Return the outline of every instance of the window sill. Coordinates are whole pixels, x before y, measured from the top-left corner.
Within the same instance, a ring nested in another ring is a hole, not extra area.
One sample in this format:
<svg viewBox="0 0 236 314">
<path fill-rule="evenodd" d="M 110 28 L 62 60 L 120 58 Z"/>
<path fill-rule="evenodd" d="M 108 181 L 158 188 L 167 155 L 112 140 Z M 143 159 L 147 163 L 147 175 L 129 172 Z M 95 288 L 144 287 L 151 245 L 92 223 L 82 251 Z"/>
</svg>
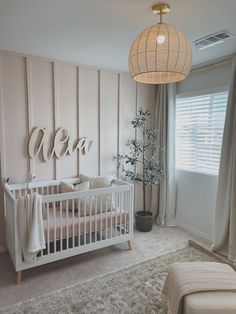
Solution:
<svg viewBox="0 0 236 314">
<path fill-rule="evenodd" d="M 180 171 L 181 172 L 186 172 L 198 175 L 203 175 L 207 176 L 218 177 L 218 174 L 215 174 L 203 172 L 191 170 L 184 169 L 178 168 L 176 168 L 176 172 Z"/>
</svg>

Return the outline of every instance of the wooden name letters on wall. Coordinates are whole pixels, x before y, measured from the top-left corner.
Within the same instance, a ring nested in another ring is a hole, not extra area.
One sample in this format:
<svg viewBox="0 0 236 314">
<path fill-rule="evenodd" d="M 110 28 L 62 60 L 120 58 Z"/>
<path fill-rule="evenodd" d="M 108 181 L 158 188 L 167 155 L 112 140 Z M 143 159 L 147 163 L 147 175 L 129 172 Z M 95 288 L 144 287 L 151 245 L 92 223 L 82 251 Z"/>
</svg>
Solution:
<svg viewBox="0 0 236 314">
<path fill-rule="evenodd" d="M 70 155 L 77 150 L 79 150 L 84 154 L 88 153 L 92 145 L 92 141 L 85 137 L 83 137 L 74 142 L 70 135 L 69 135 L 67 130 L 63 128 L 59 128 L 55 133 L 53 141 L 53 147 L 50 147 L 50 136 L 48 128 L 37 127 L 33 131 L 30 137 L 28 149 L 29 154 L 30 158 L 36 158 L 42 150 L 42 157 L 45 162 L 49 161 L 55 153 L 56 158 L 61 159 L 65 157 L 66 155 Z"/>
</svg>

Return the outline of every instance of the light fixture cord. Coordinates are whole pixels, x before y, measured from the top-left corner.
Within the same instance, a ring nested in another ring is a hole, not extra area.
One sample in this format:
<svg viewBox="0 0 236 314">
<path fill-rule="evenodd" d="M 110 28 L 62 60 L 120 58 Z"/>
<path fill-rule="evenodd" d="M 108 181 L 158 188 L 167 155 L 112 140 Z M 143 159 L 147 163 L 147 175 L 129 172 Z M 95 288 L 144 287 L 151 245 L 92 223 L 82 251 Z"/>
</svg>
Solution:
<svg viewBox="0 0 236 314">
<path fill-rule="evenodd" d="M 160 9 L 160 23 L 163 23 L 162 14 L 163 16 L 162 6 Z"/>
</svg>

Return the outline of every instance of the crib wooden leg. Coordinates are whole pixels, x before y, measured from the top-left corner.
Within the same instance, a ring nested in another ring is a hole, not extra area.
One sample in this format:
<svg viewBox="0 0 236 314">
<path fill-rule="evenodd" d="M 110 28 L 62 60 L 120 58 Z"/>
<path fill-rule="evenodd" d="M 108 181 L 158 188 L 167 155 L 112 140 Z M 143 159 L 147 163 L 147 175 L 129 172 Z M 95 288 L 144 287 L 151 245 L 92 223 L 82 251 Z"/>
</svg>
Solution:
<svg viewBox="0 0 236 314">
<path fill-rule="evenodd" d="M 23 272 L 19 271 L 17 272 L 16 273 L 16 283 L 18 286 L 21 282 L 22 273 Z"/>
<path fill-rule="evenodd" d="M 127 242 L 128 244 L 129 250 L 132 250 L 131 240 L 128 240 Z"/>
</svg>

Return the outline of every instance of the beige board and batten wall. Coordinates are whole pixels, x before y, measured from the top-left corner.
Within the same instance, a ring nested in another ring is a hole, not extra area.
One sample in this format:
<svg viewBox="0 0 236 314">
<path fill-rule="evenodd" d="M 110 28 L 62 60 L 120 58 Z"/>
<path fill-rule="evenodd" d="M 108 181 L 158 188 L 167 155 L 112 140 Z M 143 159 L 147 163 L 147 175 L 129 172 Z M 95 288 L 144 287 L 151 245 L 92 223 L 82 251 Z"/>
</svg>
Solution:
<svg viewBox="0 0 236 314">
<path fill-rule="evenodd" d="M 128 139 L 135 136 L 135 132 L 130 123 L 140 105 L 153 111 L 155 98 L 155 87 L 151 85 L 145 85 L 134 82 L 128 73 L 115 71 L 33 56 L 19 54 L 4 51 L 0 51 L 0 103 L 1 107 L 0 126 L 1 178 L 4 182 L 8 176 L 11 182 L 25 182 L 29 173 L 35 173 L 37 180 L 44 180 L 74 177 L 81 173 L 85 173 L 90 175 L 117 174 L 117 163 L 112 158 L 119 153 L 124 153 L 127 149 L 126 144 Z M 27 153 L 29 136 L 35 127 L 47 127 L 53 137 L 56 130 L 61 127 L 65 128 L 74 140 L 84 136 L 94 141 L 88 155 L 83 155 L 78 151 L 71 155 L 59 160 L 54 157 L 49 161 L 45 163 L 42 158 L 30 159 Z M 0 196 L 0 246 L 4 246 L 4 208 L 2 190 Z M 141 195 L 139 190 L 136 194 L 136 206 L 137 210 Z"/>
</svg>

